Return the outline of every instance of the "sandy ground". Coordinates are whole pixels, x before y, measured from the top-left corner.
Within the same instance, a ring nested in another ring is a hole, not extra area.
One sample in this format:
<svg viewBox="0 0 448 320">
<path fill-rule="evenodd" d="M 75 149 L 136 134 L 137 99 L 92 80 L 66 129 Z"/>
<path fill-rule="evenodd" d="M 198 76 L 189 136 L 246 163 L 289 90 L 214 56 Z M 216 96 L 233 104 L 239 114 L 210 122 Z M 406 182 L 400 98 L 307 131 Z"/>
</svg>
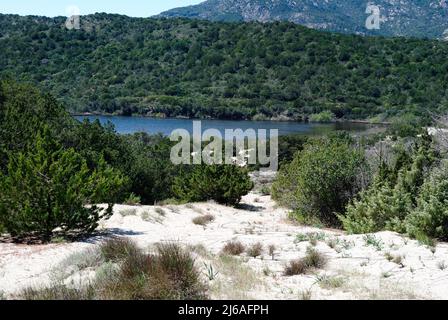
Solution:
<svg viewBox="0 0 448 320">
<path fill-rule="evenodd" d="M 117 205 L 110 220 L 102 222 L 100 228 L 107 229 L 115 234 L 131 238 L 144 248 L 163 241 L 177 241 L 193 249 L 197 258 L 197 265 L 205 273 L 212 266 L 216 276 L 210 282 L 212 299 L 433 299 L 448 299 L 448 243 L 439 243 L 433 249 L 394 233 L 384 232 L 368 236 L 362 235 L 345 235 L 341 232 L 294 225 L 287 220 L 287 210 L 277 207 L 270 197 L 253 192 L 244 197 L 240 209 L 222 206 L 211 202 L 162 207 Z M 85 242 L 38 245 L 32 246 L 0 243 L 0 296 L 9 297 L 23 288 L 43 286 L 49 283 L 55 270 L 61 266 L 61 262 L 73 253 L 81 253 L 97 244 L 102 238 L 92 238 Z M 313 245 L 309 233 L 317 239 L 314 243 L 316 249 L 328 258 L 328 264 L 323 270 L 316 270 L 309 274 L 288 277 L 282 274 L 287 261 L 305 256 L 307 247 Z M 238 240 L 248 246 L 258 242 L 262 243 L 265 249 L 262 256 L 253 259 L 245 255 L 230 259 L 222 258 L 220 251 L 229 240 Z M 206 226 L 199 226 L 192 223 L 192 219 L 203 214 L 213 214 L 216 220 Z M 268 248 L 272 244 L 276 249 L 273 257 L 269 255 Z"/>
</svg>

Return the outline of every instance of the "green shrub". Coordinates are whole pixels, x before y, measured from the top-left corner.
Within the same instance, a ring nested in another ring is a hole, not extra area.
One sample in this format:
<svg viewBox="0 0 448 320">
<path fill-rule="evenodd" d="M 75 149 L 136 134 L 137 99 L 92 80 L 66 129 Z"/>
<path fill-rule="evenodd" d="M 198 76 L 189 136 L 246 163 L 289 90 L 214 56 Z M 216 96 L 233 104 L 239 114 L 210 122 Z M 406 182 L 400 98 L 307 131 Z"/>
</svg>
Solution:
<svg viewBox="0 0 448 320">
<path fill-rule="evenodd" d="M 53 97 L 47 94 L 42 94 L 33 86 L 26 84 L 20 84 L 10 81 L 0 81 L 0 90 L 4 92 L 0 94 L 0 170 L 6 170 L 9 152 L 21 152 L 33 143 L 38 132 L 46 125 L 53 134 L 59 134 L 63 132 L 73 124 L 75 120 L 71 118 L 62 105 Z"/>
<path fill-rule="evenodd" d="M 273 198 L 280 204 L 294 210 L 297 216 L 310 218 L 309 220 L 317 218 L 327 226 L 338 226 L 339 224 L 336 214 L 344 212 L 347 204 L 358 191 L 357 177 L 364 163 L 364 158 L 362 153 L 352 148 L 345 140 L 335 139 L 317 139 L 307 144 L 303 151 L 299 152 L 291 163 L 286 165 L 280 170 L 277 178 L 272 187 Z"/>
<path fill-rule="evenodd" d="M 421 118 L 411 113 L 407 113 L 396 117 L 391 120 L 391 125 L 388 129 L 389 133 L 395 135 L 399 137 L 414 137 L 422 132 L 422 128 L 423 122 Z"/>
<path fill-rule="evenodd" d="M 152 205 L 157 202 L 170 198 L 174 196 L 171 186 L 173 185 L 175 177 L 179 175 L 179 167 L 173 165 L 170 158 L 171 143 L 168 138 L 157 135 L 152 136 L 142 133 L 131 135 L 122 138 L 127 145 L 130 160 L 119 164 L 119 168 L 129 177 L 131 182 L 130 191 L 139 197 L 142 204 Z"/>
<path fill-rule="evenodd" d="M 180 199 L 187 202 L 193 202 L 210 200 L 214 200 L 222 204 L 231 205 L 235 205 L 239 203 L 242 196 L 246 195 L 253 187 L 253 185 L 248 174 L 247 169 L 238 167 L 233 165 L 207 165 L 196 165 L 189 171 L 175 178 L 173 189 L 176 196 Z"/>
<path fill-rule="evenodd" d="M 412 200 L 408 193 L 402 193 L 387 183 L 376 182 L 367 190 L 362 192 L 359 199 L 348 205 L 346 215 L 339 215 L 342 222 L 344 229 L 351 233 L 356 233 L 356 234 L 377 232 L 385 229 L 399 231 L 402 219 L 412 208 Z"/>
<path fill-rule="evenodd" d="M 300 134 L 289 134 L 291 135 L 286 135 L 278 137 L 278 158 L 280 167 L 285 163 L 291 162 L 294 158 L 297 152 L 301 151 L 308 140 L 308 136 Z"/>
<path fill-rule="evenodd" d="M 131 193 L 124 202 L 124 204 L 129 205 L 135 206 L 136 205 L 140 205 L 141 201 L 141 198 L 133 193 Z"/>
<path fill-rule="evenodd" d="M 323 112 L 316 114 L 314 114 L 310 115 L 309 120 L 312 122 L 323 122 L 321 123 L 327 122 L 331 122 L 334 118 L 334 114 L 330 111 L 323 111 Z"/>
<path fill-rule="evenodd" d="M 100 219 L 109 217 L 112 213 L 112 204 L 124 183 L 124 178 L 102 160 L 95 170 L 89 170 L 85 160 L 72 149 L 63 150 L 51 135 L 49 130 L 45 128 L 42 133 L 37 135 L 35 145 L 25 152 L 10 153 L 8 163 L 7 174 L 0 174 L 0 222 L 12 236 L 24 236 L 33 235 L 47 239 L 51 238 L 54 230 L 58 228 L 64 233 L 73 232 L 92 232 L 97 226 Z M 105 209 L 94 204 L 104 202 L 109 203 Z"/>
<path fill-rule="evenodd" d="M 389 230 L 399 232 L 405 232 L 406 228 L 404 222 L 408 214 L 412 212 L 416 204 L 420 189 L 424 181 L 428 169 L 432 164 L 435 158 L 427 136 L 421 140 L 417 151 L 412 158 L 412 163 L 408 165 L 406 164 L 396 173 L 387 169 L 381 170 L 379 172 L 370 188 L 362 192 L 357 200 L 347 206 L 347 214 L 339 216 L 345 229 L 351 233 L 371 233 L 383 230 Z"/>
<path fill-rule="evenodd" d="M 424 241 L 428 238 L 436 238 L 442 240 L 448 240 L 448 164 L 445 159 L 440 167 L 434 170 L 421 188 L 421 191 L 417 199 L 417 206 L 406 218 L 405 224 L 408 234 L 420 240 Z"/>
<path fill-rule="evenodd" d="M 138 133 L 131 135 L 118 135 L 111 124 L 103 125 L 98 121 L 89 122 L 85 119 L 82 123 L 78 123 L 62 135 L 61 139 L 65 147 L 72 147 L 86 159 L 89 168 L 95 168 L 99 159 L 103 157 L 109 165 L 119 170 L 129 178 L 129 182 L 125 191 L 119 200 L 131 204 L 145 204 L 152 205 L 156 202 L 169 198 L 173 196 L 171 188 L 166 186 L 172 186 L 174 177 L 179 170 L 169 161 L 171 144 L 168 138 L 160 135 L 151 135 L 144 133 Z M 129 198 L 129 193 L 134 196 Z"/>
</svg>

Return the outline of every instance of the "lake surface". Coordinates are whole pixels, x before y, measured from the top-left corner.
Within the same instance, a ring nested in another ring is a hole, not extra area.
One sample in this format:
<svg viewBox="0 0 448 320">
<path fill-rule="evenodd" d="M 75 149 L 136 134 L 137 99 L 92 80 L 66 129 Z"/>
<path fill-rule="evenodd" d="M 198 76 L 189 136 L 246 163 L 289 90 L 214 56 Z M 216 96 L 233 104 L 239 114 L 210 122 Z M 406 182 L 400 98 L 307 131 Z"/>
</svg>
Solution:
<svg viewBox="0 0 448 320">
<path fill-rule="evenodd" d="M 224 137 L 225 129 L 243 129 L 241 130 L 252 129 L 257 130 L 262 129 L 266 129 L 269 137 L 269 129 L 278 129 L 279 135 L 297 134 L 310 135 L 317 135 L 339 130 L 361 132 L 373 127 L 373 125 L 358 123 L 343 122 L 327 124 L 292 122 L 264 121 L 243 121 L 221 120 L 201 120 L 202 131 L 209 129 L 218 129 Z M 192 133 L 193 129 L 193 121 L 199 120 L 185 119 L 167 119 L 144 117 L 105 116 L 104 116 L 75 116 L 75 118 L 81 121 L 88 119 L 91 121 L 98 120 L 103 124 L 110 122 L 114 125 L 117 132 L 121 134 L 129 134 L 139 132 L 145 132 L 150 134 L 161 133 L 165 135 L 170 135 L 173 130 L 180 129 L 185 129 Z"/>
</svg>

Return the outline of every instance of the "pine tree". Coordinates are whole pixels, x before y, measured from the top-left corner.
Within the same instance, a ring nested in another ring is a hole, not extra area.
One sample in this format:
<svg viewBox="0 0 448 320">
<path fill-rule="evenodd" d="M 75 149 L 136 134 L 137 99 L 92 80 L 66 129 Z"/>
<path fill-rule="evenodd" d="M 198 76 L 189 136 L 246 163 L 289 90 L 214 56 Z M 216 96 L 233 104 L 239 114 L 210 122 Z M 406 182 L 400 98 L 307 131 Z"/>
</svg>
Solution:
<svg viewBox="0 0 448 320">
<path fill-rule="evenodd" d="M 112 212 L 112 203 L 123 185 L 125 179 L 114 170 L 107 166 L 103 159 L 95 170 L 88 169 L 85 159 L 72 149 L 64 150 L 55 140 L 47 126 L 42 131 L 37 136 L 34 144 L 27 152 L 10 153 L 6 174 L 0 174 L 0 222 L 12 236 L 22 237 L 32 235 L 48 239 L 52 237 L 56 228 L 64 234 L 74 231 L 79 232 L 91 232 L 96 228 L 99 220 L 110 216 Z M 106 208 L 100 207 L 94 204 L 109 199 Z"/>
</svg>

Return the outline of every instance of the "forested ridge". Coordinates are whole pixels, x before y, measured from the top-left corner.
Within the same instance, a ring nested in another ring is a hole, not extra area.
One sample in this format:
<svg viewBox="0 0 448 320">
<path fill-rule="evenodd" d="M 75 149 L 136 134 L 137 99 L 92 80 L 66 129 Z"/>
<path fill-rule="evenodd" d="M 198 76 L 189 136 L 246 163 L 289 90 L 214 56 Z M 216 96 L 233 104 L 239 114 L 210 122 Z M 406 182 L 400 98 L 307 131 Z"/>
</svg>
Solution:
<svg viewBox="0 0 448 320">
<path fill-rule="evenodd" d="M 132 18 L 118 15 L 96 14 L 81 17 L 81 30 L 67 30 L 64 26 L 65 18 L 25 17 L 14 15 L 0 15 L 0 77 L 32 82 L 59 99 L 73 112 L 89 112 L 166 116 L 209 117 L 225 119 L 259 119 L 280 118 L 301 119 L 323 111 L 331 111 L 336 118 L 384 120 L 410 113 L 421 116 L 446 110 L 448 105 L 448 44 L 440 41 L 415 39 L 368 37 L 321 32 L 287 22 L 261 23 L 231 23 L 200 21 L 181 19 Z"/>
</svg>

